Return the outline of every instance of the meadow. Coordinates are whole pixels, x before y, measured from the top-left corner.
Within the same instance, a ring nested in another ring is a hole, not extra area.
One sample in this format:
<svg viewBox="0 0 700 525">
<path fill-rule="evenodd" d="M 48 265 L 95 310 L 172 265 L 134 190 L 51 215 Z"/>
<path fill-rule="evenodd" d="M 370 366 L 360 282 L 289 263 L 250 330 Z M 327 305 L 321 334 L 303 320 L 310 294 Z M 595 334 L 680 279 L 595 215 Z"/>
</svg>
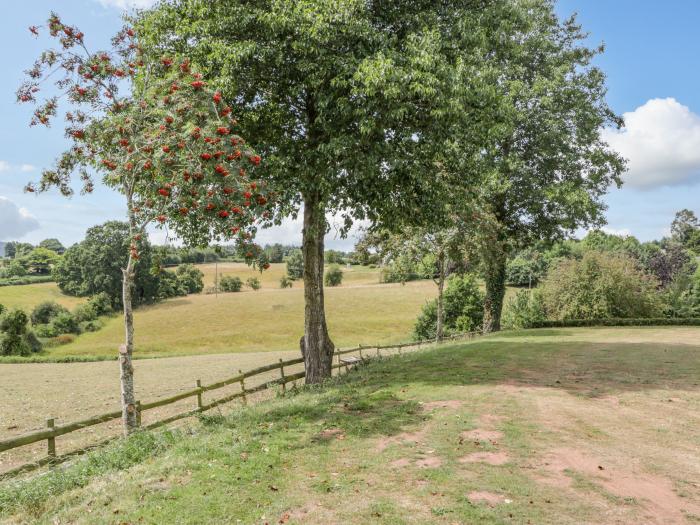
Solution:
<svg viewBox="0 0 700 525">
<path fill-rule="evenodd" d="M 139 308 L 135 311 L 136 357 L 156 357 L 192 354 L 275 351 L 297 349 L 303 330 L 303 284 L 297 280 L 291 289 L 279 289 L 279 280 L 286 268 L 284 264 L 274 264 L 262 274 L 239 262 L 199 265 L 204 274 L 205 289 L 213 286 L 217 269 L 219 275 L 236 275 L 245 282 L 250 276 L 259 278 L 263 287 L 256 292 L 245 286 L 239 293 L 199 294 L 177 298 Z M 436 286 L 430 281 L 416 281 L 402 284 L 379 284 L 379 269 L 357 266 L 344 269 L 343 285 L 325 289 L 328 321 L 336 344 L 342 346 L 389 343 L 407 340 L 410 336 L 415 319 L 424 303 L 436 295 Z M 47 349 L 45 355 L 53 357 L 78 356 L 82 358 L 114 356 L 123 338 L 122 316 L 114 315 L 99 331 L 80 335 L 72 343 Z M 10 307 L 21 307 L 28 311 L 42 300 L 54 300 L 67 306 L 78 304 L 83 299 L 63 296 L 53 282 L 43 284 L 0 288 L 0 303 Z"/>
<path fill-rule="evenodd" d="M 91 454 L 85 461 L 23 483 L 0 485 L 0 516 L 8 523 L 372 523 L 512 523 L 565 524 L 631 523 L 659 524 L 692 523 L 700 519 L 700 455 L 697 444 L 700 440 L 700 328 L 604 328 L 533 330 L 504 333 L 373 362 L 335 380 L 324 388 L 310 388 L 253 406 L 209 415 L 183 429 L 138 435 Z M 189 362 L 181 361 L 183 387 L 188 385 Z M 140 383 L 159 383 L 158 377 L 140 376 Z M 73 365 L 45 364 L 36 366 L 57 367 Z M 198 363 L 214 358 L 202 355 Z"/>
</svg>

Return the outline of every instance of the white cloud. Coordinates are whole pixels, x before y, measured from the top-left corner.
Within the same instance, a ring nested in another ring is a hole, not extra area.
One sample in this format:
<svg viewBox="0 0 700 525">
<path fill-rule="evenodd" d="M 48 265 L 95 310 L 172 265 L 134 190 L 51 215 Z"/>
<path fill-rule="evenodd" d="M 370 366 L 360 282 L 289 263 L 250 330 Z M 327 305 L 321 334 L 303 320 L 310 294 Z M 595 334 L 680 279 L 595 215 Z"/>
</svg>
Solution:
<svg viewBox="0 0 700 525">
<path fill-rule="evenodd" d="M 600 228 L 604 233 L 621 237 L 628 237 L 632 235 L 631 231 L 627 228 L 618 229 L 606 226 Z"/>
<path fill-rule="evenodd" d="M 608 143 L 623 156 L 628 159 L 628 172 L 623 176 L 626 186 L 645 188 L 696 182 L 700 181 L 700 116 L 672 98 L 650 100 L 635 110 L 624 114 L 625 126 L 622 130 L 605 130 L 603 136 Z"/>
<path fill-rule="evenodd" d="M 0 197 L 0 239 L 7 241 L 17 239 L 34 230 L 39 229 L 39 223 L 26 209 L 17 207 L 14 203 L 5 197 Z"/>
<path fill-rule="evenodd" d="M 120 9 L 125 10 L 133 8 L 143 9 L 148 8 L 155 4 L 157 0 L 98 0 L 104 7 L 111 7 Z"/>
<path fill-rule="evenodd" d="M 20 165 L 20 171 L 23 172 L 31 172 L 36 170 L 36 167 L 30 164 L 24 164 Z"/>
<path fill-rule="evenodd" d="M 11 168 L 10 164 L 8 162 L 1 160 L 0 161 L 0 172 L 2 172 L 9 171 Z"/>
</svg>

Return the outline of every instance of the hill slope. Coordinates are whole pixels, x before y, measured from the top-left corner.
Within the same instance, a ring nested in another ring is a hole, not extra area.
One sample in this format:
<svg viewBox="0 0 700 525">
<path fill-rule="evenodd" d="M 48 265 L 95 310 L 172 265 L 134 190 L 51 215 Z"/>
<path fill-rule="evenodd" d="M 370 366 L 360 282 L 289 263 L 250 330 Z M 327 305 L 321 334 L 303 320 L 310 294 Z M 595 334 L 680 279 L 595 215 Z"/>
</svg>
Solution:
<svg viewBox="0 0 700 525">
<path fill-rule="evenodd" d="M 4 485 L 0 490 L 0 507 L 8 523 L 387 523 L 685 523 L 700 517 L 700 453 L 696 444 L 700 441 L 700 329 L 624 329 L 541 330 L 513 333 L 369 364 L 320 389 L 306 390 L 253 407 L 237 409 L 227 417 L 214 416 L 172 433 L 141 435 L 107 449 L 70 468 L 20 485 Z"/>
</svg>

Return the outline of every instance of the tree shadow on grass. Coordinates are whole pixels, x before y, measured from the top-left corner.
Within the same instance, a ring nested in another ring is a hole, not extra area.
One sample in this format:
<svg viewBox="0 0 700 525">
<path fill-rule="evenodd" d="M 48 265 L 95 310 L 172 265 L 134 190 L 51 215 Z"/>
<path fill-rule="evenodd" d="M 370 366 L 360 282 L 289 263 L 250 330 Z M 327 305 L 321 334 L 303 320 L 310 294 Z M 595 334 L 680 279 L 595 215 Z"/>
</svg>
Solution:
<svg viewBox="0 0 700 525">
<path fill-rule="evenodd" d="M 435 385 L 459 385 L 504 384 L 564 389 L 575 394 L 595 397 L 619 392 L 661 389 L 700 390 L 700 347 L 684 344 L 640 343 L 539 342 L 485 341 L 468 345 L 449 347 L 408 355 L 400 359 L 370 365 L 377 370 L 373 380 L 378 387 L 393 383 L 402 384 L 414 382 Z"/>
</svg>

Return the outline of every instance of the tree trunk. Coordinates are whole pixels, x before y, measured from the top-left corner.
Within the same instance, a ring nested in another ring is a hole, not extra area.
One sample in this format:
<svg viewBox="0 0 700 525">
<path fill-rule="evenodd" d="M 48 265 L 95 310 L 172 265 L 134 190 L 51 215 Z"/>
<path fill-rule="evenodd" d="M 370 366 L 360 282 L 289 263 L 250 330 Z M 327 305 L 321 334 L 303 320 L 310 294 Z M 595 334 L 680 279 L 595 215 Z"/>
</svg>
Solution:
<svg viewBox="0 0 700 525">
<path fill-rule="evenodd" d="M 326 230 L 325 211 L 317 194 L 304 196 L 304 215 L 302 248 L 304 261 L 305 332 L 301 342 L 301 348 L 304 359 L 306 374 L 306 384 L 317 384 L 330 377 L 334 346 L 328 334 L 325 315 L 323 282 L 324 272 L 324 238 Z"/>
<path fill-rule="evenodd" d="M 123 280 L 122 293 L 125 334 L 125 344 L 121 345 L 119 351 L 121 397 L 123 428 L 125 436 L 131 433 L 139 427 L 137 423 L 136 402 L 134 389 L 133 366 L 132 360 L 134 345 L 134 333 L 132 299 L 135 277 L 134 258 L 130 250 L 127 266 L 123 270 Z M 131 242 L 133 243 L 136 232 L 135 220 L 133 216 L 133 204 L 129 196 L 127 200 L 129 213 L 130 235 Z"/>
<path fill-rule="evenodd" d="M 440 252 L 438 256 L 438 284 L 437 310 L 436 333 L 436 342 L 440 342 L 443 338 L 444 326 L 444 303 L 443 299 L 445 279 L 445 257 L 443 252 Z"/>
<path fill-rule="evenodd" d="M 505 293 L 506 255 L 505 251 L 495 248 L 499 251 L 488 258 L 485 273 L 485 279 L 486 291 L 484 303 L 484 308 L 483 329 L 484 333 L 499 331 L 501 326 L 501 316 Z"/>
</svg>

